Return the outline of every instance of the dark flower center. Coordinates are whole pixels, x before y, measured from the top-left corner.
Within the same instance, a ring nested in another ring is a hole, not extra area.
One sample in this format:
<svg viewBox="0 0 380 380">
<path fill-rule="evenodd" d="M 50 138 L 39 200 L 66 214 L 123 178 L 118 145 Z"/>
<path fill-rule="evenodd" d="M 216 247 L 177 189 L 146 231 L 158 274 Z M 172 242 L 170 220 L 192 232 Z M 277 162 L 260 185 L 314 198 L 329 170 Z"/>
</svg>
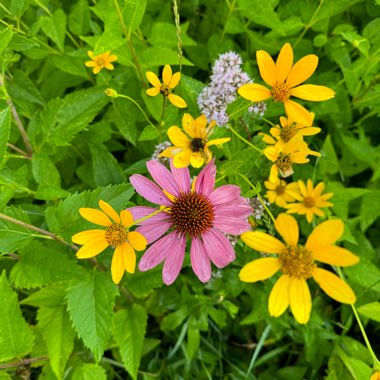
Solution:
<svg viewBox="0 0 380 380">
<path fill-rule="evenodd" d="M 100 58 L 97 60 L 97 63 L 98 65 L 103 67 L 105 63 L 104 59 Z"/>
<path fill-rule="evenodd" d="M 118 224 L 111 224 L 113 225 L 108 226 L 105 233 L 105 238 L 109 245 L 113 247 L 115 247 L 123 244 L 127 239 L 127 233 L 128 233 L 124 225 Z"/>
<path fill-rule="evenodd" d="M 285 187 L 281 185 L 277 186 L 275 190 L 278 195 L 281 195 L 285 193 Z"/>
<path fill-rule="evenodd" d="M 174 228 L 181 233 L 187 233 L 192 237 L 200 235 L 209 230 L 212 226 L 214 218 L 214 212 L 213 207 L 209 200 L 203 195 L 191 191 L 181 195 L 173 201 L 173 205 L 171 208 L 171 221 Z"/>
<path fill-rule="evenodd" d="M 277 84 L 271 89 L 271 93 L 274 101 L 279 102 L 283 102 L 290 98 L 290 90 L 288 85 L 284 83 L 279 83 L 281 84 Z"/>
<path fill-rule="evenodd" d="M 285 154 L 282 152 L 280 152 L 278 158 L 275 162 L 275 164 L 281 171 L 286 172 L 290 170 L 291 170 L 292 161 L 289 154 Z"/>
<path fill-rule="evenodd" d="M 203 151 L 205 144 L 203 140 L 204 139 L 199 138 L 195 138 L 191 141 L 190 146 L 190 150 L 191 148 L 192 152 L 196 152 Z"/>
<path fill-rule="evenodd" d="M 303 203 L 306 208 L 312 208 L 315 204 L 315 202 L 313 198 L 311 197 L 306 197 L 303 199 Z"/>
<path fill-rule="evenodd" d="M 291 125 L 286 127 L 281 130 L 280 136 L 284 142 L 288 142 L 289 141 L 297 134 L 297 130 L 295 125 Z"/>
<path fill-rule="evenodd" d="M 281 271 L 286 274 L 293 278 L 298 278 L 307 279 L 312 277 L 312 273 L 314 269 L 315 265 L 311 253 L 303 246 L 299 245 L 294 247 L 289 247 L 285 250 L 279 255 L 279 259 L 281 264 Z"/>
<path fill-rule="evenodd" d="M 170 90 L 166 85 L 162 84 L 160 89 L 160 93 L 166 97 L 168 97 L 169 93 L 170 95 Z"/>
</svg>

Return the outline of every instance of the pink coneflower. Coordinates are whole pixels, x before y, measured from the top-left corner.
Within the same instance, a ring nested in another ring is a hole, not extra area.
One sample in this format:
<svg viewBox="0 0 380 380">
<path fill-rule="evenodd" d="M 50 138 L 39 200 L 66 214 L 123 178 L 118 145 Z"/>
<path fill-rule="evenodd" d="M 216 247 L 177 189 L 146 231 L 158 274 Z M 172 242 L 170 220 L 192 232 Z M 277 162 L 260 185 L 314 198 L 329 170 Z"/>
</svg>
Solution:
<svg viewBox="0 0 380 380">
<path fill-rule="evenodd" d="M 234 249 L 225 234 L 239 235 L 249 230 L 250 226 L 246 219 L 252 212 L 252 208 L 247 204 L 246 199 L 240 196 L 240 187 L 233 185 L 224 185 L 214 190 L 216 171 L 213 161 L 206 165 L 195 180 L 195 185 L 190 186 L 190 174 L 188 168 L 175 168 L 171 162 L 171 172 L 158 162 L 152 160 L 147 163 L 148 171 L 159 186 L 143 176 L 138 174 L 132 175 L 130 179 L 131 184 L 139 194 L 151 202 L 165 207 L 165 210 L 142 222 L 140 227 L 136 230 L 145 236 L 149 244 L 156 242 L 145 252 L 138 265 L 140 271 L 146 271 L 158 265 L 165 260 L 163 271 L 163 280 L 166 285 L 172 284 L 177 277 L 182 267 L 185 252 L 187 235 L 191 240 L 190 257 L 192 266 L 195 273 L 202 282 L 207 282 L 211 276 L 211 265 L 210 260 L 219 268 L 223 268 L 235 259 Z M 137 206 L 129 209 L 136 221 L 156 211 L 153 207 Z M 170 233 L 163 236 L 170 229 Z"/>
</svg>

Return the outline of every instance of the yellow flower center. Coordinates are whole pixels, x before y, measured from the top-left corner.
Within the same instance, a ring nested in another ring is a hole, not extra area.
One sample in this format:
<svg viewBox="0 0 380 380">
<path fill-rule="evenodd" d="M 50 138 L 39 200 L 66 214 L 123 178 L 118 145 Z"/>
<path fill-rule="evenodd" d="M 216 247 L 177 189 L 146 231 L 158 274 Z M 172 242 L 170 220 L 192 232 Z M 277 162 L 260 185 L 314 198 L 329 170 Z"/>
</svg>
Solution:
<svg viewBox="0 0 380 380">
<path fill-rule="evenodd" d="M 168 96 L 170 93 L 170 89 L 164 84 L 162 84 L 160 89 L 160 93 L 166 97 L 168 97 Z"/>
<path fill-rule="evenodd" d="M 194 138 L 190 143 L 190 148 L 192 152 L 197 152 L 202 151 L 204 150 L 205 142 L 200 138 Z"/>
<path fill-rule="evenodd" d="M 214 218 L 214 210 L 212 205 L 208 199 L 204 195 L 191 191 L 187 193 L 179 195 L 173 202 L 173 206 L 171 208 L 171 222 L 176 230 L 182 233 L 187 233 L 191 236 L 198 236 L 210 229 L 212 226 Z"/>
<path fill-rule="evenodd" d="M 303 203 L 306 208 L 312 208 L 315 204 L 315 200 L 311 197 L 306 197 L 303 199 Z"/>
<path fill-rule="evenodd" d="M 107 242 L 110 246 L 115 247 L 123 244 L 127 239 L 127 230 L 124 225 L 118 224 L 113 224 L 109 226 L 108 226 L 105 233 L 105 238 Z"/>
<path fill-rule="evenodd" d="M 278 157 L 276 161 L 275 160 L 275 165 L 283 172 L 285 173 L 292 170 L 291 166 L 293 162 L 292 161 L 290 157 L 290 154 L 285 154 L 282 152 L 280 152 Z"/>
<path fill-rule="evenodd" d="M 299 245 L 294 247 L 289 247 L 285 250 L 279 255 L 279 259 L 281 264 L 281 271 L 285 274 L 289 275 L 291 278 L 306 279 L 310 278 L 312 274 L 315 267 L 314 261 L 311 254 L 304 246 Z"/>
<path fill-rule="evenodd" d="M 277 194 L 277 195 L 281 195 L 285 193 L 285 187 L 281 185 L 280 185 L 278 186 L 277 186 L 275 190 Z"/>
<path fill-rule="evenodd" d="M 283 102 L 290 98 L 290 89 L 288 85 L 284 83 L 277 84 L 277 82 L 274 87 L 271 89 L 271 93 L 274 101 L 279 102 Z"/>
<path fill-rule="evenodd" d="M 285 142 L 287 142 L 291 140 L 297 133 L 297 129 L 295 125 L 293 124 L 290 126 L 288 126 L 282 129 L 280 135 L 281 139 Z"/>
<path fill-rule="evenodd" d="M 105 62 L 103 58 L 98 58 L 97 63 L 99 66 L 104 67 Z"/>
</svg>

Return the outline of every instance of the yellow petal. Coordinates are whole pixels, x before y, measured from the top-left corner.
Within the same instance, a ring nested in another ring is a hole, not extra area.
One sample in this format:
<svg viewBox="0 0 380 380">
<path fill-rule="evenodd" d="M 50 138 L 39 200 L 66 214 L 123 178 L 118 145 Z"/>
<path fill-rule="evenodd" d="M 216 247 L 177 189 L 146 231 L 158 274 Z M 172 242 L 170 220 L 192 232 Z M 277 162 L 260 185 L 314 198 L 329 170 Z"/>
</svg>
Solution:
<svg viewBox="0 0 380 380">
<path fill-rule="evenodd" d="M 94 58 L 94 54 L 93 51 L 87 51 L 88 56 L 92 59 Z"/>
<path fill-rule="evenodd" d="M 185 131 L 191 138 L 193 138 L 195 137 L 194 128 L 194 120 L 192 116 L 188 113 L 185 113 L 182 119 L 182 124 Z"/>
<path fill-rule="evenodd" d="M 313 273 L 313 277 L 318 284 L 325 293 L 336 301 L 347 304 L 354 304 L 356 301 L 356 297 L 352 289 L 344 281 L 334 274 L 324 269 L 320 268 L 315 268 Z"/>
<path fill-rule="evenodd" d="M 288 154 L 302 149 L 304 144 L 302 135 L 297 134 L 286 143 L 282 149 L 283 153 Z"/>
<path fill-rule="evenodd" d="M 194 125 L 195 137 L 200 138 L 206 138 L 207 134 L 206 132 L 207 120 L 206 116 L 203 113 L 202 115 L 196 118 L 194 122 Z"/>
<path fill-rule="evenodd" d="M 273 60 L 269 54 L 266 51 L 260 50 L 256 52 L 256 57 L 261 77 L 269 86 L 273 87 L 276 82 L 275 69 L 275 64 Z"/>
<path fill-rule="evenodd" d="M 311 126 L 313 121 L 313 119 L 310 112 L 305 109 L 304 107 L 297 103 L 289 99 L 285 101 L 284 102 L 285 110 L 288 116 L 288 117 L 292 118 L 295 122 L 302 124 L 306 126 Z"/>
<path fill-rule="evenodd" d="M 108 226 L 112 224 L 111 220 L 108 217 L 108 216 L 101 211 L 96 209 L 90 208 L 80 208 L 79 211 L 80 215 L 85 219 L 93 223 L 104 226 Z"/>
<path fill-rule="evenodd" d="M 116 247 L 113 255 L 111 265 L 111 269 L 112 279 L 115 284 L 119 284 L 123 276 L 125 270 L 123 256 L 125 253 L 125 248 L 126 244 L 123 244 Z"/>
<path fill-rule="evenodd" d="M 171 158 L 175 156 L 177 154 L 183 150 L 181 149 L 183 148 L 179 147 L 172 146 L 167 148 L 158 156 L 162 157 L 166 157 Z"/>
<path fill-rule="evenodd" d="M 77 258 L 82 259 L 90 258 L 95 256 L 102 252 L 104 250 L 109 246 L 108 242 L 105 239 L 105 235 L 101 236 L 99 234 L 99 237 L 86 242 L 78 251 L 76 254 Z"/>
<path fill-rule="evenodd" d="M 146 90 L 146 94 L 150 96 L 155 96 L 159 94 L 160 92 L 160 88 L 156 87 L 154 87 Z"/>
<path fill-rule="evenodd" d="M 333 245 L 342 235 L 344 230 L 344 226 L 343 222 L 339 219 L 334 219 L 323 222 L 316 227 L 309 236 L 306 243 L 305 248 L 310 251 L 314 251 L 318 250 L 327 246 Z"/>
<path fill-rule="evenodd" d="M 292 88 L 305 81 L 313 74 L 318 64 L 318 57 L 315 55 L 307 55 L 295 63 L 290 72 L 287 78 L 286 82 L 288 86 Z"/>
<path fill-rule="evenodd" d="M 240 280 L 244 282 L 255 282 L 259 281 L 264 280 L 272 276 L 279 270 L 281 266 L 280 262 L 278 258 L 270 257 L 265 258 L 260 258 L 253 261 L 245 265 L 241 270 L 239 274 Z"/>
<path fill-rule="evenodd" d="M 128 210 L 122 210 L 120 214 L 121 220 L 122 225 L 126 227 L 128 227 L 132 225 L 134 221 L 133 218 L 132 213 Z"/>
<path fill-rule="evenodd" d="M 242 86 L 238 89 L 238 93 L 244 98 L 254 102 L 262 101 L 267 99 L 271 97 L 272 95 L 270 91 L 270 90 L 263 86 L 258 84 L 254 84 L 250 83 L 251 84 L 246 84 Z"/>
<path fill-rule="evenodd" d="M 178 84 L 180 80 L 181 74 L 180 72 L 175 72 L 177 73 L 174 73 L 168 86 L 171 89 L 175 88 Z"/>
<path fill-rule="evenodd" d="M 145 250 L 147 245 L 147 241 L 145 237 L 140 233 L 136 231 L 135 231 L 128 232 L 127 237 L 127 238 L 129 242 L 135 250 L 140 251 Z"/>
<path fill-rule="evenodd" d="M 174 167 L 178 168 L 182 168 L 187 167 L 190 163 L 190 158 L 192 154 L 192 152 L 190 149 L 186 149 L 181 152 L 177 154 L 176 155 L 173 160 L 173 163 Z"/>
<path fill-rule="evenodd" d="M 355 264 L 359 262 L 359 257 L 355 255 L 348 250 L 340 247 L 334 246 L 329 246 L 313 251 L 312 255 L 314 259 L 327 264 L 339 266 L 350 266 Z"/>
<path fill-rule="evenodd" d="M 195 168 L 200 168 L 204 163 L 204 159 L 201 154 L 200 152 L 193 152 L 190 157 L 190 164 Z"/>
<path fill-rule="evenodd" d="M 227 137 L 229 138 L 224 138 L 214 139 L 207 142 L 206 145 L 208 147 L 214 145 L 220 145 L 225 143 L 231 140 L 231 138 Z"/>
<path fill-rule="evenodd" d="M 94 74 L 98 74 L 102 68 L 102 66 L 96 65 L 98 66 L 94 67 L 93 72 Z"/>
<path fill-rule="evenodd" d="M 93 230 L 88 230 L 80 232 L 72 236 L 72 241 L 77 244 L 81 244 L 81 245 L 85 244 L 89 241 L 95 239 L 105 239 L 105 231 L 103 230 L 99 230 L 95 229 Z"/>
<path fill-rule="evenodd" d="M 309 321 L 312 306 L 311 299 L 310 291 L 308 285 L 304 279 L 292 278 L 289 289 L 290 307 L 293 314 L 297 322 L 301 324 L 305 324 Z"/>
<path fill-rule="evenodd" d="M 281 241 L 274 237 L 268 234 L 258 231 L 250 232 L 245 232 L 241 235 L 241 239 L 250 247 L 258 251 L 266 253 L 276 253 L 278 254 L 284 251 L 286 247 Z"/>
<path fill-rule="evenodd" d="M 93 61 L 86 61 L 85 64 L 86 67 L 96 67 L 98 65 L 97 62 Z"/>
<path fill-rule="evenodd" d="M 187 103 L 181 97 L 174 94 L 169 94 L 168 97 L 169 101 L 175 106 L 179 108 L 185 108 L 187 107 Z"/>
<path fill-rule="evenodd" d="M 136 255 L 134 250 L 130 244 L 126 243 L 125 242 L 125 246 L 123 254 L 123 262 L 125 270 L 129 273 L 133 273 L 135 272 L 136 262 Z"/>
<path fill-rule="evenodd" d="M 298 243 L 299 234 L 299 230 L 298 223 L 293 216 L 286 214 L 282 213 L 278 215 L 278 216 L 275 222 L 275 227 L 276 229 L 284 240 L 289 246 L 296 246 Z"/>
<path fill-rule="evenodd" d="M 269 181 L 274 182 L 278 179 L 278 167 L 276 165 L 272 165 L 270 171 Z"/>
<path fill-rule="evenodd" d="M 275 147 L 271 146 L 273 147 L 268 147 L 263 150 L 265 151 L 263 151 L 265 155 L 269 160 L 273 162 L 277 160 L 278 156 L 278 151 Z"/>
<path fill-rule="evenodd" d="M 170 66 L 171 65 L 165 65 L 163 71 L 162 75 L 163 83 L 167 86 L 169 87 L 170 82 L 172 78 L 172 70 Z"/>
<path fill-rule="evenodd" d="M 289 43 L 285 43 L 282 47 L 276 62 L 276 78 L 278 83 L 283 83 L 287 77 L 292 67 L 293 63 L 293 51 L 291 46 Z"/>
<path fill-rule="evenodd" d="M 329 88 L 325 86 L 306 84 L 307 85 L 302 85 L 291 89 L 290 92 L 291 96 L 294 96 L 305 100 L 314 101 L 321 101 L 330 99 L 335 96 L 335 92 Z"/>
<path fill-rule="evenodd" d="M 190 142 L 189 138 L 184 134 L 180 128 L 176 126 L 173 126 L 168 129 L 167 134 L 169 138 L 173 145 L 182 147 L 186 147 L 189 146 Z"/>
<path fill-rule="evenodd" d="M 289 299 L 289 291 L 290 279 L 288 275 L 282 275 L 277 281 L 274 286 L 271 292 L 269 297 L 268 304 L 269 314 L 274 317 L 279 317 L 286 310 L 289 305 L 290 300 Z"/>
<path fill-rule="evenodd" d="M 114 65 L 110 63 L 106 63 L 105 62 L 104 67 L 109 70 L 114 70 Z"/>
<path fill-rule="evenodd" d="M 321 128 L 315 127 L 308 127 L 304 128 L 300 128 L 298 131 L 304 136 L 309 136 L 314 135 L 320 132 L 321 130 Z"/>
<path fill-rule="evenodd" d="M 266 143 L 266 144 L 270 144 L 272 145 L 276 143 L 278 141 L 276 140 L 271 136 L 265 133 L 259 132 L 261 133 L 257 133 L 262 136 L 262 141 Z"/>
<path fill-rule="evenodd" d="M 99 206 L 102 210 L 105 213 L 112 219 L 117 223 L 120 223 L 120 218 L 117 212 L 106 202 L 102 200 L 99 201 Z"/>
<path fill-rule="evenodd" d="M 113 62 L 117 60 L 119 58 L 115 55 L 110 55 L 107 59 L 108 62 Z"/>
<path fill-rule="evenodd" d="M 145 73 L 148 80 L 154 87 L 159 88 L 161 87 L 161 83 L 159 79 L 156 74 L 150 71 L 149 71 Z"/>
</svg>

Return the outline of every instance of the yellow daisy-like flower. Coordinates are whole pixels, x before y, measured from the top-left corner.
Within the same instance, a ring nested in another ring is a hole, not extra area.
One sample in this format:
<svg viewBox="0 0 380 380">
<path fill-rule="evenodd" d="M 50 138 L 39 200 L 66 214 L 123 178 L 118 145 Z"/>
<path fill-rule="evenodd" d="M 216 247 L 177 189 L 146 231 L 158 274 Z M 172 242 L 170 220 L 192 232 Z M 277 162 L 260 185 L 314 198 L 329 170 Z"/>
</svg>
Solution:
<svg viewBox="0 0 380 380">
<path fill-rule="evenodd" d="M 290 118 L 280 117 L 280 125 L 275 126 L 270 129 L 270 135 L 263 133 L 258 133 L 263 136 L 263 141 L 268 144 L 273 145 L 278 142 L 282 142 L 284 144 L 288 142 L 295 136 L 299 134 L 303 136 L 307 136 L 314 135 L 320 132 L 322 130 L 317 127 L 307 127 L 299 123 L 296 123 L 292 120 Z M 311 113 L 313 120 L 314 118 L 314 112 Z"/>
<path fill-rule="evenodd" d="M 147 79 L 153 87 L 145 91 L 150 96 L 155 96 L 161 93 L 164 97 L 168 98 L 171 103 L 175 106 L 179 108 L 187 108 L 187 103 L 181 97 L 172 93 L 174 88 L 177 86 L 180 80 L 181 72 L 172 73 L 171 65 L 165 65 L 162 74 L 162 84 L 156 74 L 150 71 L 146 72 Z"/>
<path fill-rule="evenodd" d="M 300 203 L 292 203 L 288 204 L 284 207 L 288 209 L 287 213 L 296 213 L 299 215 L 306 215 L 306 218 L 309 223 L 313 222 L 314 214 L 322 217 L 326 214 L 319 208 L 326 207 L 330 207 L 334 205 L 326 200 L 330 199 L 333 195 L 333 193 L 322 194 L 325 188 L 324 182 L 320 182 L 314 189 L 311 179 L 308 179 L 306 184 L 301 180 L 298 181 L 300 192 L 293 197 Z"/>
<path fill-rule="evenodd" d="M 377 371 L 375 372 L 371 375 L 370 380 L 380 380 L 380 371 Z"/>
<path fill-rule="evenodd" d="M 284 207 L 287 203 L 295 200 L 299 192 L 298 184 L 295 182 L 288 184 L 283 180 L 276 178 L 276 182 L 265 181 L 264 184 L 267 189 L 266 196 L 270 203 L 276 203 L 280 207 Z"/>
<path fill-rule="evenodd" d="M 243 97 L 254 102 L 262 101 L 271 98 L 276 102 L 283 102 L 288 116 L 297 123 L 307 126 L 311 126 L 313 119 L 311 114 L 304 107 L 290 99 L 291 96 L 306 100 L 315 101 L 321 101 L 330 99 L 334 97 L 335 92 L 327 87 L 323 86 L 306 84 L 298 86 L 299 84 L 307 80 L 314 72 L 318 64 L 318 56 L 311 54 L 302 58 L 293 65 L 293 51 L 290 44 L 286 42 L 283 46 L 275 63 L 269 54 L 262 50 L 257 51 L 256 56 L 261 77 L 271 88 L 271 89 L 256 83 L 245 84 L 238 89 L 238 93 Z"/>
<path fill-rule="evenodd" d="M 95 74 L 99 73 L 102 68 L 105 68 L 109 70 L 113 70 L 115 68 L 114 67 L 111 62 L 115 61 L 119 58 L 115 55 L 110 55 L 111 51 L 95 56 L 93 52 L 91 51 L 86 52 L 91 59 L 91 60 L 85 62 L 85 66 L 88 67 L 92 67 L 93 69 L 93 73 Z"/>
<path fill-rule="evenodd" d="M 285 144 L 278 142 L 273 146 L 270 146 L 264 149 L 264 153 L 267 158 L 274 163 L 271 168 L 269 179 L 271 182 L 275 182 L 279 173 L 285 178 L 293 173 L 292 164 L 300 164 L 309 162 L 308 155 L 320 156 L 321 155 L 317 152 L 309 150 L 308 145 L 303 140 L 302 135 L 298 134 Z"/>
<path fill-rule="evenodd" d="M 171 142 L 175 145 L 167 148 L 159 155 L 165 157 L 174 157 L 173 163 L 176 168 L 186 167 L 190 164 L 197 169 L 205 163 L 211 162 L 212 154 L 208 147 L 212 145 L 222 144 L 229 141 L 231 138 L 221 138 L 208 141 L 209 136 L 212 132 L 215 125 L 214 121 L 207 126 L 207 119 L 203 114 L 194 120 L 190 114 L 185 113 L 182 120 L 183 128 L 187 135 L 177 126 L 170 127 L 167 133 Z"/>
<path fill-rule="evenodd" d="M 146 238 L 140 233 L 136 231 L 129 231 L 128 229 L 133 223 L 133 218 L 131 212 L 127 210 L 121 210 L 120 215 L 107 203 L 100 199 L 99 204 L 101 210 L 90 208 L 80 208 L 79 213 L 85 219 L 95 224 L 106 227 L 104 230 L 96 229 L 79 232 L 72 237 L 72 241 L 77 244 L 83 245 L 78 251 L 76 255 L 78 258 L 83 259 L 94 257 L 110 246 L 115 249 L 112 259 L 111 267 L 112 279 L 117 285 L 120 282 L 124 272 L 134 273 L 136 264 L 136 257 L 135 250 L 142 251 L 146 248 L 147 242 Z"/>
<path fill-rule="evenodd" d="M 269 296 L 268 307 L 270 315 L 276 317 L 282 315 L 289 306 L 295 318 L 299 323 L 304 324 L 308 322 L 312 307 L 310 291 L 307 283 L 308 279 L 313 278 L 327 295 L 339 302 L 347 304 L 355 303 L 356 297 L 350 286 L 330 271 L 317 267 L 315 261 L 331 265 L 342 266 L 351 266 L 358 262 L 359 258 L 346 249 L 333 245 L 343 235 L 344 225 L 342 221 L 338 219 L 325 221 L 316 227 L 309 236 L 305 245 L 299 245 L 299 228 L 295 218 L 287 214 L 280 214 L 275 221 L 275 228 L 284 240 L 285 244 L 271 235 L 258 231 L 246 232 L 241 235 L 242 240 L 251 248 L 265 253 L 278 255 L 278 257 L 267 257 L 257 259 L 245 265 L 240 272 L 239 277 L 243 282 L 255 282 L 267 279 L 280 270 L 282 274 L 275 284 Z"/>
</svg>

